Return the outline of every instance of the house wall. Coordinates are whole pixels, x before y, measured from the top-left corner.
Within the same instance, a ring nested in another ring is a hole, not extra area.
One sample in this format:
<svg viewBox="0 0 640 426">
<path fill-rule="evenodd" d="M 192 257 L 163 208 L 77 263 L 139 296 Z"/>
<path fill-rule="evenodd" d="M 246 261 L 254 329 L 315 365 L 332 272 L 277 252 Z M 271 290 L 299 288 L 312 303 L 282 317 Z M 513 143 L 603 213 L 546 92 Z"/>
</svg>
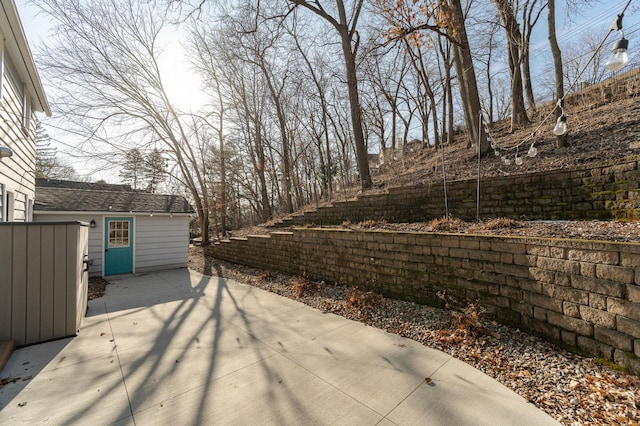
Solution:
<svg viewBox="0 0 640 426">
<path fill-rule="evenodd" d="M 36 211 L 33 218 L 37 222 L 49 222 L 75 220 L 90 223 L 91 219 L 96 221 L 96 228 L 89 228 L 89 257 L 93 264 L 89 268 L 89 276 L 100 276 L 104 275 L 103 266 L 104 242 L 104 217 L 122 216 L 134 216 L 134 273 L 141 273 L 156 270 L 186 267 L 188 259 L 189 233 L 188 225 L 189 221 L 188 215 L 156 215 L 152 217 L 147 214 L 132 215 L 123 213 L 111 213 L 107 215 L 101 212 L 97 213 L 45 213 Z"/>
<path fill-rule="evenodd" d="M 135 271 L 139 273 L 153 270 L 186 267 L 188 260 L 189 238 L 189 217 L 185 215 L 171 217 L 163 215 L 145 215 L 135 217 L 135 249 L 136 253 L 135 264 Z"/>
<path fill-rule="evenodd" d="M 0 41 L 1 84 L 0 91 L 0 145 L 9 148 L 13 151 L 13 156 L 0 159 L 0 222 L 16 221 L 21 222 L 30 221 L 35 191 L 35 116 L 30 106 L 30 99 L 27 94 L 27 115 L 26 126 L 23 126 L 24 85 L 13 64 L 15 60 L 11 58 Z M 4 38 L 0 32 L 0 39 Z"/>
</svg>

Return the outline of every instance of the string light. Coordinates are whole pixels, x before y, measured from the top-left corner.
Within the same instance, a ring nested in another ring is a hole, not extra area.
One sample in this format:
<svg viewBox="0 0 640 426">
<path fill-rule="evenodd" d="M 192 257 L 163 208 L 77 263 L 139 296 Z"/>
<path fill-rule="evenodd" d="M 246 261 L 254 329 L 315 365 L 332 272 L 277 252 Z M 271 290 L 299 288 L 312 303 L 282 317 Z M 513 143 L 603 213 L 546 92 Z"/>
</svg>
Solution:
<svg viewBox="0 0 640 426">
<path fill-rule="evenodd" d="M 628 56 L 627 52 L 629 41 L 624 37 L 624 33 L 622 27 L 622 19 L 625 13 L 621 13 L 614 21 L 610 30 L 611 31 L 617 30 L 621 35 L 621 39 L 615 42 L 613 46 L 612 52 L 605 64 L 605 68 L 610 71 L 615 72 L 623 68 L 628 63 Z"/>
<path fill-rule="evenodd" d="M 521 158 L 517 149 L 515 156 L 515 163 L 517 166 L 521 166 L 523 163 L 523 161 L 522 156 Z"/>
<path fill-rule="evenodd" d="M 521 146 L 530 139 L 533 140 L 527 152 L 526 157 L 533 158 L 538 155 L 538 150 L 535 146 L 536 142 L 535 138 L 537 133 L 557 110 L 560 109 L 560 115 L 557 119 L 553 131 L 555 135 L 560 136 L 567 133 L 567 117 L 564 110 L 564 97 L 558 100 L 554 108 L 544 118 L 533 132 L 516 145 L 509 148 L 500 147 L 493 139 L 487 126 L 485 124 L 485 131 L 489 136 L 491 147 L 494 151 L 495 156 L 500 158 L 505 165 L 510 165 L 511 161 L 507 156 L 502 154 L 502 151 L 516 150 L 515 159 L 515 164 L 519 166 L 524 163 L 523 157 L 520 156 L 518 151 Z M 617 71 L 626 65 L 628 61 L 628 41 L 624 36 L 622 29 L 622 19 L 632 0 L 628 0 L 623 10 L 616 18 L 608 33 L 597 47 L 588 61 L 565 93 L 570 93 L 580 79 L 582 75 L 596 58 L 598 52 L 600 52 L 610 33 L 616 30 L 620 32 L 622 37 L 614 44 L 612 53 L 605 66 L 608 71 Z M 482 119 L 486 121 L 483 111 Z"/>
<path fill-rule="evenodd" d="M 566 117 L 563 112 L 558 118 L 555 127 L 554 126 L 553 133 L 557 136 L 561 136 L 567 133 L 567 130 Z"/>
<path fill-rule="evenodd" d="M 567 133 L 567 126 L 566 121 L 567 119 L 564 110 L 564 99 L 559 99 L 557 103 L 556 108 L 560 108 L 561 114 L 558 118 L 555 126 L 552 132 L 557 136 L 561 136 Z"/>
</svg>

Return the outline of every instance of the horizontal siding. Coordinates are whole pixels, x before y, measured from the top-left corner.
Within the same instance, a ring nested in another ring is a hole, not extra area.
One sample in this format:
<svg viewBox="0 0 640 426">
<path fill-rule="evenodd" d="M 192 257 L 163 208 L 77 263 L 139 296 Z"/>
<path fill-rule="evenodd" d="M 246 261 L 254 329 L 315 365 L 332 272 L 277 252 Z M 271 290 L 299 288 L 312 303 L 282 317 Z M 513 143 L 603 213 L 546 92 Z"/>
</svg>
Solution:
<svg viewBox="0 0 640 426">
<path fill-rule="evenodd" d="M 13 152 L 13 157 L 3 158 L 0 167 L 0 183 L 6 185 L 6 191 L 13 192 L 15 197 L 14 206 L 14 221 L 24 221 L 28 219 L 27 211 L 28 200 L 34 200 L 35 188 L 35 116 L 32 112 L 27 135 L 22 129 L 22 97 L 15 91 L 13 86 L 9 83 L 5 65 L 5 74 L 1 76 L 2 80 L 2 95 L 0 113 L 0 140 L 2 145 L 10 148 Z M 1 220 L 6 221 L 3 216 Z"/>
<path fill-rule="evenodd" d="M 187 267 L 189 237 L 188 224 L 189 217 L 177 216 L 173 217 L 163 216 L 137 216 L 135 223 L 135 244 L 136 252 L 135 267 L 137 272 L 143 272 L 149 270 L 176 267 Z"/>
<path fill-rule="evenodd" d="M 188 225 L 189 218 L 185 216 L 158 216 L 134 215 L 134 238 L 135 256 L 134 263 L 136 272 L 142 272 L 159 269 L 183 267 L 187 266 L 189 240 Z M 36 211 L 33 219 L 38 222 L 71 221 L 77 221 L 90 222 L 93 218 L 96 222 L 96 228 L 89 228 L 89 257 L 93 262 L 89 270 L 90 275 L 103 275 L 103 248 L 104 216 L 89 213 L 59 214 L 43 214 Z"/>
</svg>

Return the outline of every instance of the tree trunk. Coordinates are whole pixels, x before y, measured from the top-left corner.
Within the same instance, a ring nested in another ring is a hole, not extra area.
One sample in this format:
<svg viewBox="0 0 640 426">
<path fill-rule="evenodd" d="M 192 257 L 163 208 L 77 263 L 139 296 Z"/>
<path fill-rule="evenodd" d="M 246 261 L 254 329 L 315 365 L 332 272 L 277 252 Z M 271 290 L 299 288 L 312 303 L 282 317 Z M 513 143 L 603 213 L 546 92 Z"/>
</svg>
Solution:
<svg viewBox="0 0 640 426">
<path fill-rule="evenodd" d="M 531 75 L 530 66 L 529 41 L 526 41 L 523 46 L 522 51 L 522 68 L 523 82 L 527 101 L 527 105 L 531 113 L 536 113 L 536 105 L 533 91 Z"/>
<path fill-rule="evenodd" d="M 564 97 L 563 68 L 561 51 L 558 44 L 556 35 L 555 16 L 555 0 L 548 0 L 548 37 L 554 61 L 555 81 L 556 99 L 563 99 Z M 562 148 L 568 146 L 567 134 L 556 136 L 556 148 Z M 556 119 L 561 116 L 562 111 L 558 108 L 556 108 Z"/>
<path fill-rule="evenodd" d="M 345 4 L 343 0 L 336 0 L 335 5 L 338 10 L 338 20 L 328 13 L 319 0 L 314 1 L 296 0 L 288 0 L 293 4 L 304 7 L 331 24 L 339 34 L 345 62 L 345 67 L 351 113 L 352 129 L 362 190 L 364 191 L 372 187 L 372 180 L 369 169 L 367 151 L 362 124 L 361 111 L 359 99 L 356 61 L 357 39 L 356 46 L 352 46 L 354 34 L 357 38 L 356 28 L 364 0 L 359 0 L 350 5 L 351 16 L 347 17 Z"/>
<path fill-rule="evenodd" d="M 454 60 L 461 88 L 463 109 L 465 112 L 465 120 L 470 143 L 478 143 L 477 149 L 482 157 L 490 150 L 490 146 L 483 128 L 479 125 L 481 108 L 474 66 L 467 36 L 463 13 L 460 0 L 451 0 L 450 4 L 453 9 L 453 25 L 457 32 L 457 39 L 459 44 L 454 47 Z"/>
<path fill-rule="evenodd" d="M 224 136 L 220 134 L 220 142 L 219 146 L 220 152 L 220 187 L 221 187 L 219 196 L 220 204 L 221 227 L 223 236 L 227 235 L 226 227 L 227 227 L 226 219 L 227 213 L 227 194 L 226 171 L 226 159 L 224 149 Z"/>
<path fill-rule="evenodd" d="M 493 0 L 497 8 L 505 28 L 508 50 L 508 63 L 510 75 L 511 87 L 511 131 L 514 131 L 516 127 L 520 126 L 528 122 L 524 100 L 523 84 L 522 77 L 520 49 L 521 33 L 512 5 L 508 0 Z"/>
<path fill-rule="evenodd" d="M 346 34 L 341 35 L 343 52 L 345 60 L 346 75 L 348 88 L 353 134 L 362 190 L 365 191 L 373 186 L 369 168 L 367 152 L 362 125 L 361 111 L 359 99 L 358 83 L 356 69 L 357 71 L 355 54 L 351 46 L 351 39 Z"/>
<path fill-rule="evenodd" d="M 264 148 L 262 145 L 262 138 L 260 126 L 256 125 L 256 145 L 258 153 L 258 159 L 260 164 L 257 171 L 259 179 L 260 185 L 262 207 L 261 212 L 261 220 L 264 222 L 268 221 L 272 217 L 271 208 L 271 204 L 269 198 L 269 193 L 265 175 L 265 162 L 266 160 L 264 152 Z"/>
</svg>

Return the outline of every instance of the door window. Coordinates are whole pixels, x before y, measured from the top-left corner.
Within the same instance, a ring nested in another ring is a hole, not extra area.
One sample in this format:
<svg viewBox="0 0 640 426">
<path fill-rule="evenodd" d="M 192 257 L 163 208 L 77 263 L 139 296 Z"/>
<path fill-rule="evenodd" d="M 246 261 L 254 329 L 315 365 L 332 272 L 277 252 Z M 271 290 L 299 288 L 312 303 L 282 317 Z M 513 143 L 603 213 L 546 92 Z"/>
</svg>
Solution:
<svg viewBox="0 0 640 426">
<path fill-rule="evenodd" d="M 108 247 L 111 248 L 125 247 L 129 247 L 129 221 L 125 220 L 122 221 L 114 220 L 109 222 L 109 232 Z"/>
</svg>

